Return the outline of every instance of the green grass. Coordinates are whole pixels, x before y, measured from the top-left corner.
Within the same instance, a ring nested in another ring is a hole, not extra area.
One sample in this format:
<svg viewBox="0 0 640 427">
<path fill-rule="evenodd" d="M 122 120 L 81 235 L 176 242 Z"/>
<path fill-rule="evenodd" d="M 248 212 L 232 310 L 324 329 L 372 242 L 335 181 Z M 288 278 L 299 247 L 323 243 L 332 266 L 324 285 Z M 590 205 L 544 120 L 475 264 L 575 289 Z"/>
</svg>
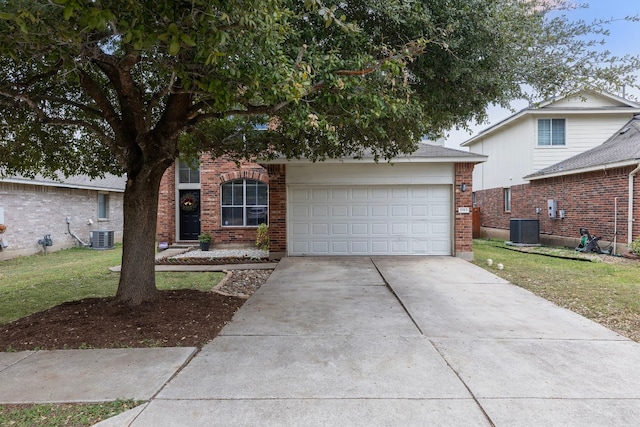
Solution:
<svg viewBox="0 0 640 427">
<path fill-rule="evenodd" d="M 575 260 L 509 250 L 501 241 L 474 240 L 474 263 L 518 286 L 525 288 L 542 297 L 602 324 L 640 343 L 640 262 L 602 255 L 594 262 Z M 544 251 L 559 256 L 575 256 L 575 251 L 555 249 Z M 487 266 L 487 259 L 493 259 L 493 266 Z M 505 266 L 503 270 L 496 269 L 499 262 Z"/>
<path fill-rule="evenodd" d="M 100 251 L 76 248 L 54 252 L 44 255 L 32 256 L 0 261 L 0 325 L 49 308 L 64 302 L 89 298 L 115 296 L 120 274 L 111 272 L 107 268 L 121 264 L 122 251 L 120 245 L 114 250 Z M 191 273 L 177 272 L 175 273 L 156 273 L 156 284 L 159 289 L 179 289 L 188 288 L 206 291 L 216 285 L 224 275 L 223 273 Z"/>
<path fill-rule="evenodd" d="M 0 405 L 0 426 L 31 427 L 90 426 L 134 407 L 142 403 L 131 400 L 118 400 L 113 402 L 98 404 L 54 404 L 32 405 Z"/>
</svg>

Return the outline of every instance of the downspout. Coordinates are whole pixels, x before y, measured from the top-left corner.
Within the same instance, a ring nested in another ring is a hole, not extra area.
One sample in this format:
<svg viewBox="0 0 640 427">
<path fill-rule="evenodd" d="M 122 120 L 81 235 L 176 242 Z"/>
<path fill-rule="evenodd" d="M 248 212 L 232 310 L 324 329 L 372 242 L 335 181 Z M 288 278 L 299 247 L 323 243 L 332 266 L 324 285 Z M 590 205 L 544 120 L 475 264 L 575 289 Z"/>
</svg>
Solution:
<svg viewBox="0 0 640 427">
<path fill-rule="evenodd" d="M 633 230 L 633 207 L 634 185 L 634 178 L 636 174 L 640 171 L 640 161 L 637 166 L 634 170 L 629 173 L 628 204 L 628 229 L 627 233 L 628 241 L 628 245 L 632 245 L 631 244 L 633 240 L 632 234 Z"/>
</svg>

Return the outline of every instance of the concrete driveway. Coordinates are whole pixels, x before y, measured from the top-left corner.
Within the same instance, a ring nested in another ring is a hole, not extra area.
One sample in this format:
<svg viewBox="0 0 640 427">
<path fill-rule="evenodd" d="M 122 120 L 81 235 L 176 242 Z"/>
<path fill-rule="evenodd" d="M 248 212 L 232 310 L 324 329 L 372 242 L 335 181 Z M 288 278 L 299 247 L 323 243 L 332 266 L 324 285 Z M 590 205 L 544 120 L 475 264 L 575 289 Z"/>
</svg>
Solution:
<svg viewBox="0 0 640 427">
<path fill-rule="evenodd" d="M 153 400 L 126 421 L 111 425 L 154 426 L 298 425 L 311 426 L 423 426 L 427 425 L 476 426 L 587 426 L 638 425 L 640 421 L 640 345 L 580 316 L 537 297 L 465 261 L 451 257 L 347 258 L 283 258 L 266 284 L 248 300 L 220 336 L 207 345 Z"/>
</svg>

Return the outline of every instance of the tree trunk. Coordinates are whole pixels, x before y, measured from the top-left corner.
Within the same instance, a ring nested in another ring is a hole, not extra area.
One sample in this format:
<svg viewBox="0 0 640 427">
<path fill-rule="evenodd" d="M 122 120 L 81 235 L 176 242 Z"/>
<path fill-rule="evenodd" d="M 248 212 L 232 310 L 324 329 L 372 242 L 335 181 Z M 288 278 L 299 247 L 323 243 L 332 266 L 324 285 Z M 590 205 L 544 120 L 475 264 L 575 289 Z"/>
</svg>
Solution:
<svg viewBox="0 0 640 427">
<path fill-rule="evenodd" d="M 124 197 L 124 219 L 122 264 L 119 284 L 116 296 L 118 302 L 133 306 L 155 302 L 157 298 L 157 293 L 155 281 L 155 243 L 158 207 L 159 188 L 164 168 L 160 171 L 144 174 L 139 174 L 135 177 L 128 177 Z"/>
</svg>

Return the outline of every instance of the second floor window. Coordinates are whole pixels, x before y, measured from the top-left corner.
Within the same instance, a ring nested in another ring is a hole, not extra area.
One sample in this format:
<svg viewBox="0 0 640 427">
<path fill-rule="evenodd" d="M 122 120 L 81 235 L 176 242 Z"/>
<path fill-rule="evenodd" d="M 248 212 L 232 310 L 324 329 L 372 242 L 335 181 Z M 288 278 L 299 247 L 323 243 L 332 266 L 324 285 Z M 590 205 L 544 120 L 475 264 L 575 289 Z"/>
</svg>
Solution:
<svg viewBox="0 0 640 427">
<path fill-rule="evenodd" d="M 199 168 L 193 169 L 184 161 L 180 160 L 179 163 L 179 178 L 178 180 L 180 184 L 196 184 L 200 182 L 200 173 Z"/>
<path fill-rule="evenodd" d="M 565 119 L 538 119 L 538 146 L 565 146 Z"/>
</svg>

